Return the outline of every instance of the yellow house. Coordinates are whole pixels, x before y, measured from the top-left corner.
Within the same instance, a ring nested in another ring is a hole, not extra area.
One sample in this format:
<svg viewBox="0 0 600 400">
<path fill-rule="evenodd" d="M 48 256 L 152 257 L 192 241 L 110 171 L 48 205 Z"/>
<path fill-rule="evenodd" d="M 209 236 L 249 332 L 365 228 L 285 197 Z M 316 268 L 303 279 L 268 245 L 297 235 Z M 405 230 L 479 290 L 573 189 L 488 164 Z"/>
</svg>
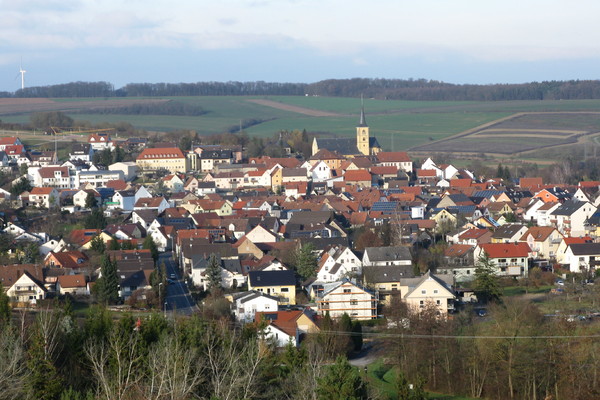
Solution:
<svg viewBox="0 0 600 400">
<path fill-rule="evenodd" d="M 448 311 L 454 309 L 454 304 L 456 297 L 450 285 L 428 271 L 422 278 L 409 279 L 405 281 L 406 293 L 403 298 L 410 308 L 416 311 L 422 310 L 432 306 L 436 307 L 439 315 L 443 316 L 447 315 Z"/>
<path fill-rule="evenodd" d="M 456 226 L 457 221 L 457 217 L 445 209 L 443 209 L 435 215 L 430 218 L 435 221 L 436 221 L 436 227 L 438 227 L 438 230 L 443 228 L 445 225 L 446 227 L 449 225 Z"/>
<path fill-rule="evenodd" d="M 278 304 L 283 305 L 291 305 L 296 304 L 296 280 L 295 273 L 290 270 L 275 270 L 273 271 L 250 271 L 248 275 L 248 290 L 255 290 L 279 298 Z"/>
<path fill-rule="evenodd" d="M 377 266 L 364 266 L 362 270 L 363 274 L 363 284 L 379 292 L 379 303 L 383 305 L 389 305 L 393 298 L 400 298 L 407 293 L 409 287 L 401 285 L 405 279 L 414 277 L 413 265 L 379 265 Z"/>
<path fill-rule="evenodd" d="M 179 148 L 145 148 L 136 159 L 136 164 L 141 171 L 167 170 L 173 173 L 181 172 L 184 173 L 188 171 L 189 161 Z"/>
<path fill-rule="evenodd" d="M 271 173 L 271 189 L 274 193 L 275 192 L 283 185 L 283 169 L 281 168 L 275 168 Z"/>
</svg>

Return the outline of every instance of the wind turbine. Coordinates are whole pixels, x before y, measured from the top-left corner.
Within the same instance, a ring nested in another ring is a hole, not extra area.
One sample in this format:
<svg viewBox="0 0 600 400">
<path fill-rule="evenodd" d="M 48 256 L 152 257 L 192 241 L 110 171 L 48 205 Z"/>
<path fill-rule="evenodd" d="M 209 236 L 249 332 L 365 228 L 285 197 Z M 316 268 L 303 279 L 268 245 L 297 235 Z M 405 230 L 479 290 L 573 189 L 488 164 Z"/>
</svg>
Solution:
<svg viewBox="0 0 600 400">
<path fill-rule="evenodd" d="M 21 59 L 19 74 L 20 72 L 21 78 L 21 89 L 24 89 L 24 75 L 27 71 L 22 68 L 22 61 Z"/>
</svg>

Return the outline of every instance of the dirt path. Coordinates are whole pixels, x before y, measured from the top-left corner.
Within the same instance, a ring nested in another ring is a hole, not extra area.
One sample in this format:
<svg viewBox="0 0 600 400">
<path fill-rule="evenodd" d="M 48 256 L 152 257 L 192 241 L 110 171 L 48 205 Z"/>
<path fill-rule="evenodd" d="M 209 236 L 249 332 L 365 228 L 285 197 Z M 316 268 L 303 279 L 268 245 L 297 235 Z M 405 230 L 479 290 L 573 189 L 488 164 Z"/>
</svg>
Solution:
<svg viewBox="0 0 600 400">
<path fill-rule="evenodd" d="M 261 105 L 278 109 L 297 113 L 310 116 L 317 117 L 329 117 L 340 116 L 340 114 L 335 113 L 296 106 L 274 101 L 270 100 L 258 99 L 251 99 L 247 101 Z"/>
</svg>

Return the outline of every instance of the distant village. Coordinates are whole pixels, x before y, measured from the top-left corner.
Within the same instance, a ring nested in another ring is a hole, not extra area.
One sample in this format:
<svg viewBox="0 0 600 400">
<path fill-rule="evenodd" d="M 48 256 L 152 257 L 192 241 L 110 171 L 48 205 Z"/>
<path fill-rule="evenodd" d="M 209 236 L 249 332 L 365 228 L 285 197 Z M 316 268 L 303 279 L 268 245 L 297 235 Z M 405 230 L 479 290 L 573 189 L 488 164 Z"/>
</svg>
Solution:
<svg viewBox="0 0 600 400">
<path fill-rule="evenodd" d="M 478 176 L 470 171 L 428 158 L 417 166 L 406 152 L 385 152 L 370 131 L 363 110 L 353 139 L 313 139 L 311 157 L 298 157 L 288 148 L 288 157 L 246 157 L 243 147 L 220 145 L 196 145 L 184 152 L 174 143 L 156 143 L 151 149 L 144 137 L 118 140 L 103 132 L 90 134 L 86 143 L 73 144 L 67 160 L 59 160 L 55 151 L 32 151 L 16 137 L 0 137 L 0 167 L 18 166 L 21 175 L 12 183 L 28 189 L 18 193 L 3 190 L 2 237 L 8 238 L 6 263 L 0 266 L 0 280 L 14 307 L 35 307 L 47 299 L 66 295 L 92 302 L 95 282 L 101 277 L 101 267 L 90 253 L 102 243 L 106 255 L 117 265 L 119 303 L 136 304 L 158 290 L 152 276 L 166 258 L 172 267 L 167 286 L 182 282 L 193 291 L 208 291 L 211 281 L 209 270 L 216 259 L 221 277 L 220 283 L 236 321 L 244 325 L 262 317 L 268 321 L 265 333 L 282 346 L 291 340 L 297 344 L 303 334 L 319 329 L 319 318 L 328 315 L 334 319 L 346 314 L 353 320 L 383 319 L 397 301 L 416 311 L 434 306 L 441 318 L 451 317 L 462 305 L 479 302 L 471 285 L 480 257 L 487 256 L 498 276 L 516 279 L 527 278 L 532 268 L 559 273 L 592 274 L 600 260 L 599 182 L 581 182 L 576 186 L 558 186 L 535 177 L 513 180 Z M 50 210 L 84 219 L 93 213 L 92 208 L 108 221 L 106 226 L 89 229 L 74 229 L 61 237 L 34 230 L 22 211 Z M 93 163 L 94 153 L 119 148 L 135 157 L 135 161 L 111 163 L 105 170 Z M 424 250 L 444 244 L 438 259 L 423 256 Z M 22 246 L 33 244 L 38 252 L 29 263 Z M 161 311 L 177 311 L 162 300 L 154 306 Z M 149 238 L 161 256 L 157 259 L 147 245 Z"/>
</svg>

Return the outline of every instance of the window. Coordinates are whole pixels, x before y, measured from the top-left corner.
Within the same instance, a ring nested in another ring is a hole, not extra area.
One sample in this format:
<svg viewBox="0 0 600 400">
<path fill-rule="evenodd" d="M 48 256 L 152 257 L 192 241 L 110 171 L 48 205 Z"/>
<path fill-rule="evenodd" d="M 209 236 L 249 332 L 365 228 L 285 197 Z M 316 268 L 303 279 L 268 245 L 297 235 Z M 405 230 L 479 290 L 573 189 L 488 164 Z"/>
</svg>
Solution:
<svg viewBox="0 0 600 400">
<path fill-rule="evenodd" d="M 440 300 L 436 300 L 436 304 L 439 305 L 441 305 L 441 301 Z"/>
<path fill-rule="evenodd" d="M 439 293 L 438 292 L 438 289 L 434 289 L 433 292 L 435 294 Z"/>
<path fill-rule="evenodd" d="M 281 288 L 281 292 L 289 292 L 289 288 Z"/>
<path fill-rule="evenodd" d="M 343 293 L 351 293 L 351 289 L 343 289 Z"/>
<path fill-rule="evenodd" d="M 422 299 L 419 304 L 420 308 L 423 308 L 424 306 L 424 302 Z"/>
<path fill-rule="evenodd" d="M 358 305 L 358 300 L 351 300 L 350 303 L 350 305 Z"/>
<path fill-rule="evenodd" d="M 427 292 L 424 288 L 422 291 L 421 289 L 421 294 L 426 294 Z"/>
</svg>

